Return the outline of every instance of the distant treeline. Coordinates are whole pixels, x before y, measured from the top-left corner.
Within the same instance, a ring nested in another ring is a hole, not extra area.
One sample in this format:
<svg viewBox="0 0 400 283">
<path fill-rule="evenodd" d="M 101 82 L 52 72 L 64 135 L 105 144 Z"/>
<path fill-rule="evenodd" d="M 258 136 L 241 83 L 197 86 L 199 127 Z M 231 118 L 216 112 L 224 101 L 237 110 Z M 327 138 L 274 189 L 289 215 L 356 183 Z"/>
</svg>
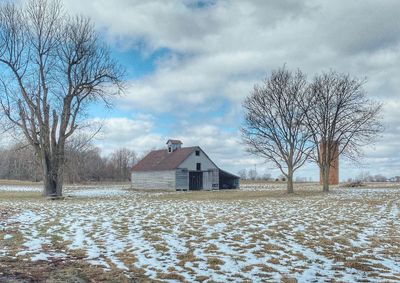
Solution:
<svg viewBox="0 0 400 283">
<path fill-rule="evenodd" d="M 350 178 L 347 180 L 349 183 L 354 182 L 400 182 L 400 176 L 398 176 L 388 177 L 381 174 L 379 174 L 373 175 L 368 172 L 363 172 L 354 178 Z"/>
<path fill-rule="evenodd" d="M 137 160 L 135 152 L 126 148 L 117 149 L 107 156 L 103 156 L 100 148 L 96 147 L 91 142 L 83 141 L 78 138 L 69 142 L 66 151 L 66 165 L 64 169 L 64 180 L 69 183 L 75 183 L 91 181 L 125 181 L 130 179 L 130 170 Z M 10 179 L 34 181 L 42 181 L 41 166 L 38 159 L 30 145 L 18 143 L 11 146 L 0 148 L 0 179 Z"/>
</svg>

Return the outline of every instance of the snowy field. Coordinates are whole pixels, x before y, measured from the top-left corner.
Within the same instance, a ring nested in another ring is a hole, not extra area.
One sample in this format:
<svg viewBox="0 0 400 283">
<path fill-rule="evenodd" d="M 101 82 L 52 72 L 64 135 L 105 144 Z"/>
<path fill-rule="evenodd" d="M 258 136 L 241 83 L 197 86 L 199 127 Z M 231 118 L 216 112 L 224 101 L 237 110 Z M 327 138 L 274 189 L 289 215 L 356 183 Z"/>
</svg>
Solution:
<svg viewBox="0 0 400 283">
<path fill-rule="evenodd" d="M 400 188 L 389 188 L 335 189 L 329 194 L 320 193 L 318 186 L 298 189 L 298 195 L 288 197 L 284 193 L 284 186 L 273 184 L 242 185 L 242 191 L 172 193 L 162 192 L 149 193 L 130 190 L 126 187 L 110 186 L 88 187 L 70 187 L 65 190 L 66 199 L 61 201 L 47 201 L 39 197 L 25 198 L 13 198 L 7 194 L 37 193 L 39 188 L 0 186 L 0 207 L 12 208 L 15 212 L 12 216 L 0 222 L 0 256 L 33 261 L 50 261 L 62 258 L 81 258 L 90 264 L 100 266 L 106 270 L 117 270 L 129 277 L 139 273 L 147 278 L 171 282 L 258 282 L 296 279 L 300 282 L 319 282 L 332 279 L 349 282 L 400 282 Z"/>
</svg>

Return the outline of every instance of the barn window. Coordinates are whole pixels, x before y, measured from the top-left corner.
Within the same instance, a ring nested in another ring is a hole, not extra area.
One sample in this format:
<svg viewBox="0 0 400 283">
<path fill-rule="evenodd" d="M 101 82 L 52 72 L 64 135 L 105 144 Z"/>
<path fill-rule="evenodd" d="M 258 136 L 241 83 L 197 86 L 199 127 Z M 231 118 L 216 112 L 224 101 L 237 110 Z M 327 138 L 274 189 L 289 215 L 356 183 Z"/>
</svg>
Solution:
<svg viewBox="0 0 400 283">
<path fill-rule="evenodd" d="M 200 155 L 200 151 L 198 150 L 196 150 L 195 153 L 196 156 L 199 156 Z"/>
<path fill-rule="evenodd" d="M 201 171 L 201 163 L 196 163 L 196 169 L 197 171 Z"/>
</svg>

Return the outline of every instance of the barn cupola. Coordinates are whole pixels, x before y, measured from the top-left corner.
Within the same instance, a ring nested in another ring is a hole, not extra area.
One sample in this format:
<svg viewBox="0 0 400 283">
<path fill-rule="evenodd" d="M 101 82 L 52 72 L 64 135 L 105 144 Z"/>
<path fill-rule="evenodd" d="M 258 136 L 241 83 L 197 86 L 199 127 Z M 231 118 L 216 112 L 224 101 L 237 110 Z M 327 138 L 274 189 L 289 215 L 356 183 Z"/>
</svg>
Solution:
<svg viewBox="0 0 400 283">
<path fill-rule="evenodd" d="M 167 147 L 168 153 L 171 153 L 181 148 L 182 142 L 179 140 L 177 140 L 169 139 L 166 144 L 167 144 Z"/>
</svg>

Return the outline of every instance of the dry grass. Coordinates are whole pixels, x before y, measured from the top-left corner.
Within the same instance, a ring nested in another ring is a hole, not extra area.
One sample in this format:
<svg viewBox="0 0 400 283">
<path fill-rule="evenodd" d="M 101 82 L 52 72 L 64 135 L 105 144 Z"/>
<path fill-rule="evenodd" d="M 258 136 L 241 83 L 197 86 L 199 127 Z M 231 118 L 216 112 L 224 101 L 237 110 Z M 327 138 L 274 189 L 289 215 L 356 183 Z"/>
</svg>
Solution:
<svg viewBox="0 0 400 283">
<path fill-rule="evenodd" d="M 27 186 L 34 186 L 34 187 L 38 186 L 42 186 L 43 184 L 44 183 L 40 182 L 24 181 L 18 180 L 0 179 L 0 185 L 10 185 Z"/>
<path fill-rule="evenodd" d="M 26 200 L 43 200 L 42 194 L 38 192 L 8 192 L 0 191 L 0 200 L 19 200 L 17 199 Z"/>
<path fill-rule="evenodd" d="M 34 262 L 27 260 L 4 258 L 3 256 L 0 260 L 0 282 L 49 282 L 53 283 L 72 282 L 104 282 L 117 283 L 140 282 L 157 282 L 147 279 L 149 278 L 128 278 L 122 274 L 119 270 L 107 271 L 100 267 L 91 265 L 84 261 L 78 260 L 64 260 L 40 261 Z"/>
<path fill-rule="evenodd" d="M 9 255 L 0 259 L 0 270 L 5 266 L 10 266 L 8 273 L 0 274 L 0 283 L 3 277 L 27 281 L 33 278 L 39 282 L 114 282 L 145 281 L 151 278 L 160 280 L 221 282 L 281 281 L 285 282 L 308 281 L 300 278 L 307 271 L 320 281 L 331 279 L 339 281 L 347 275 L 357 281 L 367 278 L 373 281 L 400 280 L 400 275 L 389 268 L 388 263 L 394 262 L 400 253 L 399 222 L 395 215 L 400 203 L 400 192 L 394 191 L 379 193 L 375 191 L 335 188 L 330 194 L 322 193 L 318 184 L 298 184 L 293 195 L 286 194 L 284 183 L 259 183 L 246 184 L 243 190 L 192 192 L 142 192 L 129 190 L 127 196 L 97 197 L 73 197 L 57 202 L 50 202 L 41 198 L 40 193 L 24 192 L 0 192 L 0 223 L 19 211 L 10 212 L 10 206 L 18 207 L 23 211 L 32 211 L 42 218 L 36 223 L 15 223 L 0 231 L 0 247 L 7 247 Z M 50 242 L 42 245 L 42 251 L 49 253 L 63 251 L 67 254 L 66 259 L 52 258 L 46 268 L 44 262 L 31 262 L 28 255 L 11 258 L 25 248 L 24 244 L 29 237 L 42 237 Z M 110 268 L 88 265 L 88 244 L 95 245 L 102 253 L 96 260 L 103 260 Z M 80 246 L 72 246 L 79 230 L 84 232 L 84 240 Z M 3 210 L 11 213 L 1 216 L 1 205 L 8 205 Z M 119 262 L 126 266 L 125 270 L 119 269 Z M 5 234 L 12 235 L 11 239 L 4 239 Z M 36 236 L 31 235 L 32 230 L 38 232 Z M 59 268 L 55 274 L 50 268 Z M 16 262 L 23 262 L 20 269 Z"/>
<path fill-rule="evenodd" d="M 254 191 L 231 190 L 211 191 L 204 191 L 182 192 L 173 192 L 159 195 L 157 198 L 159 200 L 179 200 L 202 201 L 212 200 L 215 201 L 237 201 L 256 200 L 274 198 L 285 198 L 292 199 L 308 197 L 320 197 L 325 194 L 318 188 L 313 188 L 306 189 L 297 189 L 294 194 L 288 194 L 283 190 L 276 190 Z M 150 196 L 153 198 L 155 196 Z"/>
</svg>

